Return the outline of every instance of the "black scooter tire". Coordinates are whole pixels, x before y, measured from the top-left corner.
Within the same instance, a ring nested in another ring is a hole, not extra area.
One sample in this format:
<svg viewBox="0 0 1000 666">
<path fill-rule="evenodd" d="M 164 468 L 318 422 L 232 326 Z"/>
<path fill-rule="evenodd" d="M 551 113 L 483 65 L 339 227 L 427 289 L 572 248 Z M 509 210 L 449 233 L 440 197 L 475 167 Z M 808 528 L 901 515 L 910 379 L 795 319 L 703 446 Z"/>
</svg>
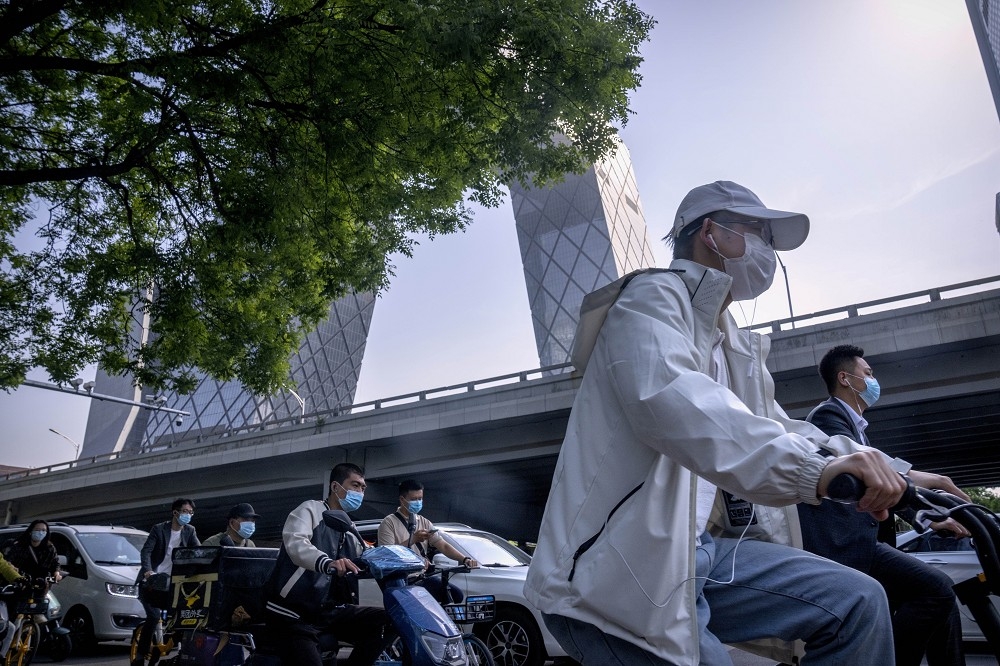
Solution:
<svg viewBox="0 0 1000 666">
<path fill-rule="evenodd" d="M 66 660 L 72 653 L 72 640 L 68 634 L 63 634 L 50 637 L 46 645 L 46 654 L 53 662 L 61 662 Z"/>
</svg>

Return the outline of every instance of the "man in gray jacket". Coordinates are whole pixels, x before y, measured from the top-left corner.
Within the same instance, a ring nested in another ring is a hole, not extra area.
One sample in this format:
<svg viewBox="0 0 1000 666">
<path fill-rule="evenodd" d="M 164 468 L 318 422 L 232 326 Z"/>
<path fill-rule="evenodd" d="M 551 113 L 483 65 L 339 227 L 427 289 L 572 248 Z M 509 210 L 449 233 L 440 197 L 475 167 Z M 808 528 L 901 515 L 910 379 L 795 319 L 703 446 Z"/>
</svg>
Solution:
<svg viewBox="0 0 1000 666">
<path fill-rule="evenodd" d="M 195 508 L 194 500 L 179 497 L 171 505 L 172 519 L 152 526 L 140 553 L 141 566 L 135 583 L 139 586 L 139 599 L 143 606 L 146 616 L 138 641 L 137 655 L 131 662 L 131 666 L 142 666 L 150 649 L 153 630 L 159 620 L 160 610 L 170 607 L 169 581 L 172 569 L 172 553 L 175 548 L 200 546 L 194 526 L 190 524 Z"/>
<path fill-rule="evenodd" d="M 832 478 L 844 471 L 859 477 L 868 488 L 857 507 L 883 518 L 906 487 L 893 465 L 905 471 L 905 465 L 846 437 L 829 437 L 809 424 L 789 419 L 773 399 L 773 382 L 765 366 L 768 339 L 739 329 L 726 309 L 732 301 L 754 299 L 772 284 L 777 250 L 793 250 L 805 240 L 810 223 L 805 215 L 769 209 L 749 190 L 733 182 L 721 181 L 693 189 L 681 203 L 670 236 L 676 257 L 669 270 L 636 275 L 611 306 L 596 341 L 570 417 L 525 588 L 526 597 L 543 612 L 547 626 L 571 656 L 584 664 L 730 664 L 725 644 L 757 641 L 753 649 L 792 662 L 794 641 L 804 641 L 805 664 L 893 663 L 888 604 L 880 587 L 867 576 L 802 551 L 794 503 L 817 503 Z M 838 457 L 823 457 L 820 446 Z"/>
</svg>

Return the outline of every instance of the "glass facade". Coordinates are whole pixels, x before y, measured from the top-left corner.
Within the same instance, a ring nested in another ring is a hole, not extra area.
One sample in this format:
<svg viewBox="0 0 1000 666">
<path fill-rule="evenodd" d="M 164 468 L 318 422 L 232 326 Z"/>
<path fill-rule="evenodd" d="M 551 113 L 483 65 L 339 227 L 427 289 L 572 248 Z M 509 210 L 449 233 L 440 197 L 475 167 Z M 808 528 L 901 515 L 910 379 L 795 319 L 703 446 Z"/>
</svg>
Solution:
<svg viewBox="0 0 1000 666">
<path fill-rule="evenodd" d="M 208 435 L 248 426 L 287 423 L 302 414 L 303 409 L 296 396 L 286 390 L 272 396 L 256 396 L 245 391 L 238 382 L 222 382 L 203 376 L 194 391 L 186 396 L 168 392 L 162 396 L 166 407 L 190 412 L 179 425 L 174 414 L 108 402 L 92 401 L 82 455 L 89 456 L 122 451 L 136 451 L 196 435 Z M 305 413 L 313 413 L 346 408 L 352 404 L 360 372 L 375 302 L 374 294 L 351 294 L 337 301 L 331 306 L 330 316 L 307 335 L 292 361 L 291 376 L 296 383 L 295 393 L 305 401 Z M 131 377 L 112 377 L 98 369 L 94 392 L 136 400 L 149 399 L 132 386 Z"/>
<path fill-rule="evenodd" d="M 526 189 L 517 184 L 511 185 L 511 195 L 526 285 L 541 367 L 568 362 L 583 296 L 633 270 L 655 265 L 629 154 L 626 147 L 620 143 L 616 153 L 580 175 L 568 174 L 563 182 L 550 187 Z"/>
<path fill-rule="evenodd" d="M 973 28 L 980 50 L 998 114 L 1000 117 L 1000 0 L 966 0 Z"/>
</svg>

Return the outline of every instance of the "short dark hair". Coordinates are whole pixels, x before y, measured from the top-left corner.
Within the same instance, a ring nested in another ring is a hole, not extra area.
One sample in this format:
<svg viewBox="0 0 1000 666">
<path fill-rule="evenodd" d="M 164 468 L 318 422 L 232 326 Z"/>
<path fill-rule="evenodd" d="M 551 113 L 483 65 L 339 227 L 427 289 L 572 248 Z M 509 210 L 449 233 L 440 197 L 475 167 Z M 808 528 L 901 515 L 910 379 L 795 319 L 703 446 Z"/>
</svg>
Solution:
<svg viewBox="0 0 1000 666">
<path fill-rule="evenodd" d="M 365 474 L 363 468 L 352 463 L 345 463 L 336 464 L 331 470 L 329 484 L 334 482 L 341 484 L 354 473 L 363 478 Z"/>
<path fill-rule="evenodd" d="M 401 497 L 413 491 L 419 491 L 424 489 L 423 484 L 418 481 L 412 479 L 408 479 L 401 482 L 398 487 L 400 497 Z"/>
<path fill-rule="evenodd" d="M 694 255 L 694 240 L 697 233 L 701 228 L 706 218 L 712 217 L 715 213 L 710 213 L 700 217 L 694 221 L 682 228 L 679 234 L 672 231 L 663 239 L 667 244 L 673 248 L 673 258 L 692 260 Z"/>
<path fill-rule="evenodd" d="M 829 394 L 832 395 L 836 389 L 837 383 L 837 376 L 840 372 L 852 370 L 855 363 L 855 359 L 864 357 L 864 349 L 853 345 L 846 344 L 836 346 L 829 350 L 823 357 L 819 365 L 819 373 L 826 385 Z"/>
<path fill-rule="evenodd" d="M 189 504 L 193 510 L 195 508 L 195 504 L 193 500 L 185 498 L 178 498 L 173 501 L 171 509 L 173 511 L 179 511 L 185 504 Z"/>
</svg>

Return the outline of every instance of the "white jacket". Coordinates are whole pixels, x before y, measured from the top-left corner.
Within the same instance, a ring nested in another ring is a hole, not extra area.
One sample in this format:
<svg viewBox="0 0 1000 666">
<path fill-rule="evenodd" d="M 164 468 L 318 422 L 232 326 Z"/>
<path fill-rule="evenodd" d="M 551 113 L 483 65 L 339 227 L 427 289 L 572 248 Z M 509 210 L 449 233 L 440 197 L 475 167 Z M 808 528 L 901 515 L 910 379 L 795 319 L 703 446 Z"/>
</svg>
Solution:
<svg viewBox="0 0 1000 666">
<path fill-rule="evenodd" d="M 818 503 L 816 487 L 827 460 L 816 451 L 820 445 L 840 455 L 865 448 L 845 437 L 830 438 L 806 422 L 789 419 L 773 399 L 773 382 L 764 365 L 769 346 L 768 338 L 740 330 L 728 313 L 719 318 L 732 279 L 727 274 L 682 259 L 670 265 L 680 273 L 649 273 L 634 278 L 607 315 L 575 401 L 553 479 L 525 589 L 526 598 L 543 612 L 583 620 L 678 665 L 699 663 L 695 601 L 695 508 L 696 474 L 739 497 L 755 502 L 757 522 L 747 536 L 800 546 L 796 511 L 758 506 L 785 507 L 799 502 Z M 717 384 L 707 373 L 716 324 L 721 322 L 732 390 Z M 743 527 L 728 529 L 718 497 L 710 531 L 737 536 Z M 600 532 L 590 548 L 573 563 L 576 549 Z M 640 484 L 609 518 L 610 512 Z"/>
</svg>

